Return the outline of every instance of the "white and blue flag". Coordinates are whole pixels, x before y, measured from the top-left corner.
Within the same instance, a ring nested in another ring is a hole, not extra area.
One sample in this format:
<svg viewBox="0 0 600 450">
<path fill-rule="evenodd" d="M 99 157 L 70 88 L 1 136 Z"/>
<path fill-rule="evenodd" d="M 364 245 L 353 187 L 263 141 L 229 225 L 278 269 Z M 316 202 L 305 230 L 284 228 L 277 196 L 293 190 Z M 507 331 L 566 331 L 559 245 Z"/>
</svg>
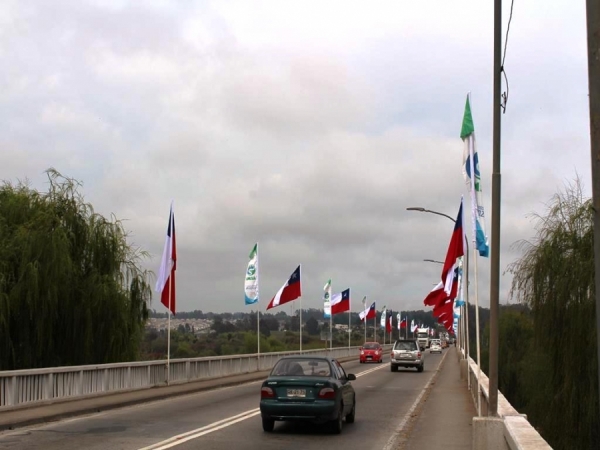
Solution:
<svg viewBox="0 0 600 450">
<path fill-rule="evenodd" d="M 463 174 L 471 195 L 473 231 L 475 238 L 475 244 L 480 256 L 489 257 L 489 249 L 488 238 L 485 232 L 485 215 L 482 200 L 481 177 L 477 152 L 473 118 L 471 112 L 469 96 L 467 97 L 460 136 L 464 143 L 463 162 Z"/>
</svg>

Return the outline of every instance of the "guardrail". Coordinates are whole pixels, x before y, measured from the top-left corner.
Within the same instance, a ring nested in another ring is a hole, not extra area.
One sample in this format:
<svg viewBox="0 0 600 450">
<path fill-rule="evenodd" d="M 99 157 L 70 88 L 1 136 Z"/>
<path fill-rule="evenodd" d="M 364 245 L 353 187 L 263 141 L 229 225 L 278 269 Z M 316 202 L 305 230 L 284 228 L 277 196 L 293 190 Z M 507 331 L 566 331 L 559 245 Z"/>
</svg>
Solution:
<svg viewBox="0 0 600 450">
<path fill-rule="evenodd" d="M 48 368 L 0 372 L 0 411 L 22 408 L 60 401 L 106 395 L 127 391 L 152 388 L 166 385 L 168 379 L 170 385 L 223 377 L 261 371 L 270 370 L 280 357 L 301 352 L 278 352 L 269 353 L 178 359 L 171 359 L 169 365 L 169 378 L 167 378 L 167 360 Z M 311 350 L 303 351 L 302 354 L 319 355 L 327 355 L 338 358 L 358 355 L 358 347 L 340 347 L 342 348 Z"/>
<path fill-rule="evenodd" d="M 498 392 L 497 417 L 488 417 L 489 403 L 489 377 L 481 371 L 475 361 L 470 357 L 466 360 L 467 366 L 468 386 L 475 405 L 477 407 L 479 395 L 481 404 L 481 417 L 475 417 L 473 421 L 473 448 L 484 449 L 518 450 L 531 449 L 552 449 L 549 445 L 528 421 L 526 414 L 520 414 L 510 403 L 499 390 Z M 461 357 L 464 361 L 464 351 L 461 350 Z M 477 390 L 479 379 L 479 392 Z"/>
</svg>

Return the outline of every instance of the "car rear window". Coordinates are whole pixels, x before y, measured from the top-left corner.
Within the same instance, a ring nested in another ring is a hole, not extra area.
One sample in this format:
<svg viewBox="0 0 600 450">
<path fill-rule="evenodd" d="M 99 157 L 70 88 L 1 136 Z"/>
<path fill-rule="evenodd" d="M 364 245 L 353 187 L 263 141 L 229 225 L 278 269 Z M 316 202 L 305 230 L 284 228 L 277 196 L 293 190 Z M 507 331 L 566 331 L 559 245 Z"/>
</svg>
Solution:
<svg viewBox="0 0 600 450">
<path fill-rule="evenodd" d="M 416 343 L 412 341 L 399 341 L 395 343 L 394 349 L 397 350 L 401 350 L 412 351 L 416 350 Z"/>
<path fill-rule="evenodd" d="M 296 358 L 292 359 L 284 359 L 277 362 L 271 372 L 271 376 L 331 376 L 331 369 L 328 361 L 319 359 L 303 358 Z"/>
</svg>

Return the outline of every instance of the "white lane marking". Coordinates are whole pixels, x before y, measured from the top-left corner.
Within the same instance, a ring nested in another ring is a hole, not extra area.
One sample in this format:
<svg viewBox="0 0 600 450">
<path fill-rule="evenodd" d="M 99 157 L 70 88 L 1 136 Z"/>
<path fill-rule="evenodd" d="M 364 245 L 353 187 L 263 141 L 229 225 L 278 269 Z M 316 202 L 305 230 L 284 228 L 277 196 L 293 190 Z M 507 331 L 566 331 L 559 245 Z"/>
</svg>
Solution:
<svg viewBox="0 0 600 450">
<path fill-rule="evenodd" d="M 391 450 L 397 448 L 397 440 L 399 436 L 404 430 L 407 425 L 409 420 L 412 416 L 422 400 L 422 398 L 429 389 L 434 380 L 437 379 L 441 365 L 445 358 L 447 354 L 446 352 L 437 367 L 436 372 L 431 377 L 428 382 L 419 395 L 411 407 L 405 415 L 400 423 L 386 444 L 383 448 L 383 450 Z"/>
<path fill-rule="evenodd" d="M 164 450 L 168 449 L 213 432 L 222 429 L 260 414 L 260 409 L 256 408 L 222 420 L 213 423 L 205 426 L 170 438 L 155 444 L 139 449 L 140 450 Z M 356 374 L 357 378 L 368 374 L 387 366 L 385 365 L 381 365 L 376 367 L 366 370 Z"/>
<path fill-rule="evenodd" d="M 213 423 L 208 425 L 170 438 L 155 444 L 143 448 L 138 450 L 164 450 L 179 445 L 188 441 L 202 436 L 229 426 L 260 414 L 259 407 L 245 412 Z"/>
</svg>

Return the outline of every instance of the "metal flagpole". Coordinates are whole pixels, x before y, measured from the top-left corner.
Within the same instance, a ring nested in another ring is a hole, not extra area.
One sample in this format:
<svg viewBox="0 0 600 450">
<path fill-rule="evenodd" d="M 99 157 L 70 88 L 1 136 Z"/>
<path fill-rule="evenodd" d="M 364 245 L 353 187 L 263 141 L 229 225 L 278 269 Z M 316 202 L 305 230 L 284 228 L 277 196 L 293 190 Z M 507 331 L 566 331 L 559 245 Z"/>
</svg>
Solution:
<svg viewBox="0 0 600 450">
<path fill-rule="evenodd" d="M 257 350 L 258 358 L 257 363 L 259 371 L 260 369 L 260 310 L 257 304 Z M 257 290 L 256 294 L 257 298 L 256 302 L 258 305 L 259 299 L 259 252 L 258 241 L 256 244 L 256 274 Z"/>
<path fill-rule="evenodd" d="M 330 284 L 328 290 L 329 288 L 329 292 L 327 292 L 330 308 L 329 318 L 330 326 L 329 338 L 330 344 L 330 351 L 332 351 L 333 346 L 332 339 L 333 335 L 332 334 L 332 306 L 331 301 L 332 301 L 330 293 L 332 292 L 332 285 Z"/>
<path fill-rule="evenodd" d="M 376 332 L 376 320 L 377 322 L 376 308 L 375 308 L 374 325 L 374 342 L 378 342 L 378 338 Z"/>
<path fill-rule="evenodd" d="M 348 348 L 350 348 L 351 344 L 351 290 L 349 287 L 349 292 L 348 299 L 349 303 L 348 318 Z"/>
<path fill-rule="evenodd" d="M 364 326 L 364 342 L 366 342 L 366 336 L 367 322 L 366 317 L 365 315 Z M 363 304 L 363 312 L 365 311 L 366 307 L 366 301 L 367 297 L 365 295 L 362 302 Z"/>
<path fill-rule="evenodd" d="M 299 350 L 301 354 L 302 352 L 302 304 L 302 298 L 301 296 L 299 297 L 300 303 L 299 301 L 300 306 L 299 317 L 300 340 Z M 301 281 L 301 265 L 299 266 L 300 268 L 299 270 L 300 274 L 300 283 Z"/>
<path fill-rule="evenodd" d="M 172 292 L 171 286 L 172 280 L 172 269 L 169 274 L 169 297 L 168 320 L 168 327 L 167 360 L 167 385 L 169 385 L 170 379 L 170 326 L 171 312 L 172 298 L 171 300 Z"/>
<path fill-rule="evenodd" d="M 300 302 L 299 319 L 300 337 L 300 344 L 299 349 L 301 353 L 302 351 L 302 308 L 301 297 L 299 298 Z"/>
</svg>

